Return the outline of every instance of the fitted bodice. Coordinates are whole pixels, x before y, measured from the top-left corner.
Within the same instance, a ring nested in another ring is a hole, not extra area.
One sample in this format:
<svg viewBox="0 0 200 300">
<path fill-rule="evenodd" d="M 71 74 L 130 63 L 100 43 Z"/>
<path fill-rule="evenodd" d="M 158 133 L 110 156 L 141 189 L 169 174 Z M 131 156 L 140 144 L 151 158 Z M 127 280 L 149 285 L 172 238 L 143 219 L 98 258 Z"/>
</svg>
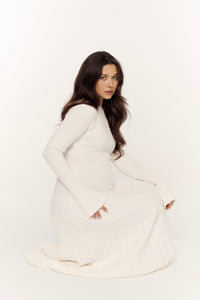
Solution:
<svg viewBox="0 0 200 300">
<path fill-rule="evenodd" d="M 110 158 L 110 155 L 115 147 L 115 141 L 110 130 L 108 121 L 105 115 L 103 108 L 99 105 L 97 112 L 97 116 L 95 120 L 83 135 L 71 145 L 65 153 L 65 157 L 71 170 L 78 180 L 86 186 L 99 191 L 108 190 L 113 187 L 113 177 Z"/>
<path fill-rule="evenodd" d="M 105 158 L 109 158 L 110 152 L 111 154 L 115 146 L 115 141 L 110 130 L 108 122 L 103 109 L 100 105 L 97 111 L 97 116 L 95 122 L 93 122 L 87 131 L 76 141 L 66 150 L 65 156 L 66 160 L 70 162 L 74 161 L 98 159 Z"/>
</svg>

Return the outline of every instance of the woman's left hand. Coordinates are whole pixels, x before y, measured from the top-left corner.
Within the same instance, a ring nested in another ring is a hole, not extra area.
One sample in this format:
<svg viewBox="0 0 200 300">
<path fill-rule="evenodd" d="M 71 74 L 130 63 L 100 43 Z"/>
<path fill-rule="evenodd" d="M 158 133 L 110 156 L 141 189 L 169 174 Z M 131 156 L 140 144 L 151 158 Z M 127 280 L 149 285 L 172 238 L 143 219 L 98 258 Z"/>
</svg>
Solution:
<svg viewBox="0 0 200 300">
<path fill-rule="evenodd" d="M 172 208 L 171 207 L 173 204 L 175 200 L 172 200 L 171 202 L 166 205 L 166 209 Z"/>
</svg>

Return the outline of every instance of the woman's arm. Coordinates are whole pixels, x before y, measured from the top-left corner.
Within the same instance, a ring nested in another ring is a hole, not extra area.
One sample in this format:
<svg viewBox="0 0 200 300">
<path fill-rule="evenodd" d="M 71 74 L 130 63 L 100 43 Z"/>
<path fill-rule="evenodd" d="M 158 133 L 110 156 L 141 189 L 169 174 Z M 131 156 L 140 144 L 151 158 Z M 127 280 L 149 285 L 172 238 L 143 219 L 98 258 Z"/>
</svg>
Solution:
<svg viewBox="0 0 200 300">
<path fill-rule="evenodd" d="M 106 199 L 107 195 L 106 192 L 99 192 L 88 188 L 82 185 L 76 178 L 70 169 L 66 160 L 64 156 L 64 152 L 80 137 L 85 133 L 91 124 L 96 120 L 97 112 L 94 107 L 92 107 L 86 104 L 79 104 L 74 106 L 69 110 L 61 124 L 52 135 L 43 152 L 43 156 L 52 170 L 63 184 L 73 195 L 81 208 L 87 217 L 91 216 L 105 204 Z"/>
<path fill-rule="evenodd" d="M 117 160 L 113 160 L 120 155 L 118 154 L 110 153 L 111 161 L 115 166 L 116 166 L 118 170 L 125 174 L 138 180 L 144 181 L 151 184 L 155 185 L 159 192 L 163 202 L 164 207 L 165 206 L 173 200 L 175 201 L 176 199 L 175 197 L 163 183 L 158 180 L 156 176 L 146 169 L 132 158 L 128 153 L 124 151 L 124 155 Z"/>
</svg>

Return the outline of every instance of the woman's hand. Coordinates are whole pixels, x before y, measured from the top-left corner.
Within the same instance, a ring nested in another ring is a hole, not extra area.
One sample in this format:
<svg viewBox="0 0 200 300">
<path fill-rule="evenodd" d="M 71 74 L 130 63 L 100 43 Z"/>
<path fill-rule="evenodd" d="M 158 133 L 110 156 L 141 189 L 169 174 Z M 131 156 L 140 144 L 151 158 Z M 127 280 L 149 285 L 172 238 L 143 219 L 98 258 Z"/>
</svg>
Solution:
<svg viewBox="0 0 200 300">
<path fill-rule="evenodd" d="M 95 213 L 94 213 L 92 217 L 94 218 L 94 219 L 98 217 L 99 218 L 101 218 L 101 214 L 100 214 L 99 210 Z M 103 206 L 99 209 L 102 209 L 107 212 L 107 208 L 104 206 Z"/>
<path fill-rule="evenodd" d="M 166 209 L 172 208 L 171 207 L 173 204 L 175 200 L 172 200 L 171 202 L 166 205 Z"/>
</svg>

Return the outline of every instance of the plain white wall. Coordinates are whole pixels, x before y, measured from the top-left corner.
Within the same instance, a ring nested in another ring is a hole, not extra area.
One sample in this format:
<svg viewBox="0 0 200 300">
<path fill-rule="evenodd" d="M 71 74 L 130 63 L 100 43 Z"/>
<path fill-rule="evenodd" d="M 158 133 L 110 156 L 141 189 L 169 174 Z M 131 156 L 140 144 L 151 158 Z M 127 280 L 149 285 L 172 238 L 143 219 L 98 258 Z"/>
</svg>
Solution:
<svg viewBox="0 0 200 300">
<path fill-rule="evenodd" d="M 199 158 L 199 114 L 200 110 L 199 97 L 199 69 L 200 65 L 199 50 L 199 6 L 197 1 L 124 1 L 122 10 L 121 4 L 111 1 L 102 1 L 97 3 L 92 1 L 5 1 L 1 2 L 1 82 L 1 169 L 3 177 L 3 199 L 6 199 L 6 207 L 18 207 L 19 203 L 23 207 L 31 203 L 35 206 L 39 199 L 45 206 L 55 178 L 41 156 L 45 144 L 55 128 L 55 124 L 59 122 L 61 108 L 71 95 L 75 78 L 82 62 L 92 52 L 103 50 L 110 52 L 121 62 L 125 78 L 123 93 L 129 103 L 132 116 L 131 123 L 127 122 L 123 131 L 135 158 L 160 176 L 181 197 L 187 192 L 189 196 L 198 180 Z M 190 201 L 194 201 L 195 194 Z"/>
<path fill-rule="evenodd" d="M 36 234 L 33 244 L 38 243 L 37 231 L 41 228 L 34 219 L 41 217 L 44 226 L 51 227 L 48 208 L 55 181 L 55 177 L 42 157 L 42 151 L 60 119 L 61 108 L 71 96 L 76 75 L 84 59 L 93 52 L 101 50 L 109 52 L 119 60 L 123 68 L 125 80 L 123 88 L 123 96 L 127 98 L 132 116 L 132 121 L 125 124 L 122 129 L 133 157 L 161 177 L 178 198 L 175 206 L 169 211 L 169 217 L 176 215 L 177 220 L 184 222 L 186 214 L 190 215 L 192 220 L 197 220 L 200 208 L 198 184 L 200 161 L 199 157 L 200 149 L 199 117 L 200 113 L 199 71 L 200 67 L 199 49 L 200 43 L 200 5 L 198 1 L 174 0 L 130 1 L 124 0 L 122 5 L 121 1 L 74 1 L 54 0 L 16 1 L 0 1 L 1 21 L 1 63 L 0 72 L 1 88 L 0 92 L 1 106 L 0 124 L 1 128 L 1 205 L 2 221 L 11 217 L 16 218 L 16 224 L 20 219 L 25 224 L 32 218 L 34 231 L 29 234 Z M 45 238 L 51 240 L 52 232 Z"/>
</svg>

